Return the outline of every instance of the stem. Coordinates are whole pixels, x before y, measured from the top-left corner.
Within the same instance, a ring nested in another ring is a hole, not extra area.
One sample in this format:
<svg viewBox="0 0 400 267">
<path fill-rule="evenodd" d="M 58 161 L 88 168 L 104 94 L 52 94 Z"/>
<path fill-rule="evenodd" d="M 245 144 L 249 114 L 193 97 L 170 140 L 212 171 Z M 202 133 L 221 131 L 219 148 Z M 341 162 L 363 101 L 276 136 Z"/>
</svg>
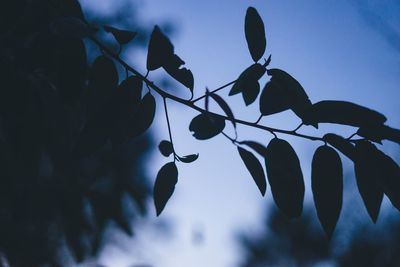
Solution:
<svg viewBox="0 0 400 267">
<path fill-rule="evenodd" d="M 301 128 L 304 124 L 302 123 L 300 123 L 299 126 L 298 126 L 293 130 L 291 131 L 294 132 L 295 132 Z"/>
<path fill-rule="evenodd" d="M 168 98 L 176 102 L 180 103 L 201 113 L 208 114 L 212 116 L 216 116 L 222 118 L 227 121 L 235 122 L 238 124 L 246 125 L 255 128 L 261 129 L 270 132 L 274 134 L 279 133 L 295 136 L 302 138 L 308 139 L 314 141 L 320 141 L 324 142 L 323 137 L 317 137 L 298 133 L 288 130 L 279 129 L 257 124 L 250 122 L 238 119 L 230 118 L 226 116 L 211 112 L 205 110 L 193 104 L 200 98 L 190 101 L 189 101 L 170 94 L 164 91 L 136 70 L 129 65 L 116 54 L 101 43 L 94 37 L 89 38 L 105 52 L 112 57 L 119 63 L 128 70 L 142 79 L 144 83 L 157 93 L 164 98 Z M 215 92 L 224 88 L 235 82 L 233 81 L 211 92 Z M 202 96 L 200 99 L 204 98 L 206 96 Z"/>
<path fill-rule="evenodd" d="M 215 93 L 235 83 L 238 80 L 233 80 L 235 81 L 232 81 L 222 86 L 218 87 L 218 88 L 213 90 L 213 91 L 208 92 L 208 94 Z M 193 103 L 194 103 L 206 97 L 207 93 L 191 101 Z"/>
<path fill-rule="evenodd" d="M 257 120 L 255 120 L 257 121 L 253 123 L 258 124 L 262 118 L 263 117 L 262 113 Z"/>
<path fill-rule="evenodd" d="M 174 162 L 176 158 L 176 156 L 175 149 L 173 144 L 173 140 L 172 136 L 170 123 L 168 113 L 166 99 L 166 97 L 163 97 L 163 101 L 164 107 L 166 118 L 168 128 L 169 138 L 172 146 L 174 157 Z"/>
<path fill-rule="evenodd" d="M 227 135 L 226 133 L 222 131 L 221 133 L 234 144 L 236 145 L 236 140 Z"/>
</svg>

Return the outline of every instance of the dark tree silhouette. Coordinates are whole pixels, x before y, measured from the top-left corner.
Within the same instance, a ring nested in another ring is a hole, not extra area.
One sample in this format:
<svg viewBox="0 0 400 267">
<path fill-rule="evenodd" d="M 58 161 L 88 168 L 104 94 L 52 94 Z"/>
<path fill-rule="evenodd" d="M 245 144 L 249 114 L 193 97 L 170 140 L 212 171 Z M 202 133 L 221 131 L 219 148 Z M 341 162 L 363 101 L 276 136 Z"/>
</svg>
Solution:
<svg viewBox="0 0 400 267">
<path fill-rule="evenodd" d="M 102 234 L 110 218 L 127 233 L 131 231 L 121 201 L 126 192 L 134 199 L 141 212 L 145 212 L 145 201 L 150 191 L 146 184 L 138 157 L 147 147 L 146 139 L 137 141 L 152 124 L 157 106 L 161 103 L 168 127 L 169 140 L 163 140 L 159 146 L 161 154 L 173 159 L 161 168 L 156 178 L 153 193 L 157 216 L 162 213 L 179 180 L 179 164 L 196 161 L 199 154 L 181 155 L 175 150 L 168 112 L 168 102 L 175 102 L 201 113 L 190 122 L 189 129 L 198 140 L 206 140 L 222 133 L 235 147 L 263 196 L 267 187 L 267 177 L 276 206 L 289 218 L 298 218 L 302 214 L 305 186 L 298 156 L 290 144 L 281 137 L 287 135 L 323 143 L 315 153 L 312 164 L 312 189 L 318 217 L 328 237 L 332 234 L 341 210 L 343 169 L 337 150 L 353 161 L 359 190 L 371 219 L 376 222 L 383 196 L 387 196 L 396 208 L 400 208 L 400 170 L 396 162 L 375 146 L 385 139 L 400 143 L 400 131 L 385 125 L 386 117 L 378 112 L 350 102 L 328 100 L 312 103 L 305 90 L 297 80 L 285 71 L 277 68 L 269 68 L 271 57 L 260 63 L 268 46 L 263 20 L 254 7 L 247 8 L 244 24 L 245 37 L 253 64 L 244 70 L 235 80 L 195 98 L 194 76 L 189 69 L 182 67 L 185 63 L 177 54 L 172 43 L 159 26 L 154 27 L 149 39 L 146 64 L 147 73 L 140 73 L 123 59 L 124 48 L 143 36 L 134 29 L 122 29 L 98 19 L 86 20 L 77 0 L 14 0 L 1 11 L 3 26 L 0 32 L 0 74 L 1 80 L 0 103 L 0 189 L 1 235 L 0 247 L 13 266 L 36 266 L 45 261 L 57 266 L 62 264 L 57 253 L 60 242 L 65 239 L 79 261 L 99 250 L 102 242 Z M 237 119 L 227 101 L 216 93 L 232 85 L 229 95 L 241 94 L 246 105 L 254 104 L 258 100 L 260 114 L 256 123 Z M 274 128 L 260 123 L 261 118 L 290 109 L 300 119 L 300 125 L 294 130 Z M 164 90 L 150 79 L 151 72 L 160 68 L 187 89 L 188 97 L 184 99 Z M 316 136 L 300 133 L 301 127 L 309 125 L 317 128 L 320 123 L 340 124 L 354 127 L 355 133 L 348 138 L 332 133 Z M 267 146 L 250 140 L 240 140 L 235 128 L 243 125 L 263 130 L 274 136 Z M 87 54 L 83 40 L 101 52 L 88 67 Z M 215 101 L 224 113 L 218 113 L 209 109 L 209 101 Z M 225 134 L 226 121 L 235 129 L 234 137 Z M 259 80 L 266 74 L 271 78 L 261 91 Z M 266 165 L 266 177 L 259 156 Z M 204 108 L 197 103 L 204 99 Z M 103 39 L 105 35 L 114 38 Z"/>
</svg>

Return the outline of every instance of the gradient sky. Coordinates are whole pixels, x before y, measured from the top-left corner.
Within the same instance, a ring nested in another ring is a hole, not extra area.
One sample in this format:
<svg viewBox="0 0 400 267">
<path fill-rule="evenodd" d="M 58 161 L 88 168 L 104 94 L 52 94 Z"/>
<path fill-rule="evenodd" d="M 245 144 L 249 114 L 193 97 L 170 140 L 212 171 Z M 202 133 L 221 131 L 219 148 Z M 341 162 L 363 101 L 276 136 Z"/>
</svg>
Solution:
<svg viewBox="0 0 400 267">
<path fill-rule="evenodd" d="M 244 37 L 244 17 L 248 6 L 255 6 L 266 24 L 267 50 L 265 57 L 272 53 L 271 67 L 283 68 L 298 80 L 306 90 L 313 103 L 324 99 L 347 100 L 378 110 L 387 116 L 389 125 L 400 129 L 400 107 L 398 103 L 400 92 L 400 3 L 396 0 L 351 1 L 341 0 L 276 1 L 258 0 L 212 0 L 194 1 L 172 0 L 164 1 L 148 0 L 139 2 L 141 19 L 150 26 L 161 22 L 171 21 L 178 31 L 170 37 L 175 46 L 175 52 L 183 58 L 194 74 L 196 95 L 202 95 L 206 86 L 212 89 L 235 79 L 252 62 Z M 181 154 L 199 153 L 200 157 L 195 163 L 187 165 L 179 164 L 179 180 L 175 192 L 160 218 L 155 218 L 154 208 L 150 202 L 150 218 L 138 232 L 136 240 L 130 240 L 119 234 L 113 235 L 117 245 L 108 246 L 101 258 L 102 263 L 116 267 L 127 267 L 132 264 L 146 263 L 159 267 L 202 266 L 229 267 L 237 265 L 241 255 L 234 234 L 240 231 L 257 233 L 266 208 L 272 199 L 270 187 L 263 199 L 240 159 L 236 149 L 223 135 L 207 141 L 199 141 L 193 138 L 188 130 L 189 121 L 198 113 L 170 103 L 170 117 L 176 150 Z M 306 184 L 306 202 L 310 202 L 310 168 L 312 155 L 318 143 L 287 137 L 299 155 Z M 228 98 L 236 117 L 254 121 L 258 116 L 258 104 L 246 109 L 240 95 Z M 300 122 L 290 111 L 263 119 L 262 123 L 286 129 L 294 129 Z M 266 145 L 271 137 L 268 133 L 246 127 L 239 127 L 239 138 L 257 140 Z M 157 140 L 168 139 L 164 114 L 160 107 L 156 123 L 153 127 Z M 156 152 L 149 160 L 148 169 L 152 178 L 156 176 L 158 169 L 168 161 Z M 319 130 L 339 132 L 349 136 L 355 129 L 323 126 Z M 99 8 L 107 9 L 107 3 L 93 0 L 82 0 L 83 8 L 95 5 Z M 385 142 L 384 149 L 392 156 L 400 155 L 398 146 Z M 154 225 L 165 223 L 171 230 L 167 236 L 156 231 Z M 202 233 L 204 241 L 198 244 L 191 241 L 198 231 Z M 303 132 L 319 135 L 324 134 L 304 126 Z M 346 173 L 353 173 L 349 162 L 344 159 Z M 143 64 L 138 69 L 145 69 L 145 56 L 141 55 Z M 184 97 L 186 92 L 183 87 L 177 89 Z M 350 199 L 345 197 L 343 205 L 349 205 Z M 227 97 L 228 88 L 220 94 Z"/>
</svg>

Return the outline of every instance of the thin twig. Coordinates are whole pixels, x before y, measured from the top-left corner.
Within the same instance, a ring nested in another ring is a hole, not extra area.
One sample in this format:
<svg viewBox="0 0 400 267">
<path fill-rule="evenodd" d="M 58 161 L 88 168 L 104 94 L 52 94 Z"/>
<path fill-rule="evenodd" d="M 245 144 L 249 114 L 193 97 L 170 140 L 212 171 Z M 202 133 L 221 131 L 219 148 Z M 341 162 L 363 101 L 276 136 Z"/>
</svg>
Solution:
<svg viewBox="0 0 400 267">
<path fill-rule="evenodd" d="M 176 154 L 173 142 L 173 140 L 172 136 L 170 123 L 168 113 L 167 105 L 166 101 L 166 97 L 163 97 L 164 111 L 165 109 L 166 120 L 168 128 L 169 138 L 172 146 L 174 157 L 174 162 L 176 158 Z"/>
<path fill-rule="evenodd" d="M 233 80 L 235 81 L 232 81 L 209 92 L 209 94 L 215 93 L 235 83 L 238 80 Z M 194 103 L 206 97 L 207 93 L 191 101 L 193 103 Z"/>
</svg>

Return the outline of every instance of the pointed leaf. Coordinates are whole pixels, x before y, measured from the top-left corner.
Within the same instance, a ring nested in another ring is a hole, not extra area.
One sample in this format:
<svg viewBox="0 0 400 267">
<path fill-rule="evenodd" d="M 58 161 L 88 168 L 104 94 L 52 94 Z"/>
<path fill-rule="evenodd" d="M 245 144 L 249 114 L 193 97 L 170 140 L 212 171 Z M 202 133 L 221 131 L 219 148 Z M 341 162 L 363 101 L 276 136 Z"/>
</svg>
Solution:
<svg viewBox="0 0 400 267">
<path fill-rule="evenodd" d="M 260 16 L 255 8 L 249 7 L 247 10 L 245 18 L 245 34 L 247 43 L 252 59 L 256 62 L 262 57 L 265 51 L 266 47 L 266 41 L 264 24 Z"/>
<path fill-rule="evenodd" d="M 178 157 L 178 159 L 182 162 L 187 163 L 191 163 L 198 159 L 199 155 L 200 154 L 189 154 L 191 155 L 187 155 L 182 157 Z"/>
<path fill-rule="evenodd" d="M 383 190 L 379 184 L 378 180 L 381 175 L 381 171 L 376 161 L 375 153 L 376 147 L 367 141 L 361 141 L 356 143 L 355 150 L 355 156 L 354 165 L 358 189 L 370 217 L 375 224 L 378 217 L 383 196 Z"/>
<path fill-rule="evenodd" d="M 343 173 L 342 164 L 339 156 L 335 150 L 328 146 L 324 145 L 319 147 L 315 153 L 312 162 L 312 173 L 311 178 L 313 197 L 319 220 L 325 232 L 330 239 L 334 230 L 339 217 L 342 206 L 343 184 Z"/>
<path fill-rule="evenodd" d="M 157 69 L 163 66 L 170 56 L 171 57 L 174 53 L 174 48 L 172 44 L 168 38 L 163 34 L 158 26 L 155 26 L 151 35 L 149 43 L 147 59 L 147 68 L 149 71 Z"/>
<path fill-rule="evenodd" d="M 266 153 L 266 147 L 254 141 L 249 141 L 245 140 L 247 141 L 242 141 L 239 143 L 245 145 L 249 147 L 255 151 L 260 155 L 263 157 L 265 157 Z"/>
<path fill-rule="evenodd" d="M 386 120 L 385 116 L 375 111 L 359 105 L 350 102 L 340 101 L 326 100 L 328 101 L 321 101 L 317 103 L 313 104 L 309 111 L 305 117 L 303 117 L 303 123 L 307 125 L 312 125 L 320 123 L 332 123 L 348 125 L 357 127 L 382 125 Z"/>
<path fill-rule="evenodd" d="M 159 216 L 165 207 L 166 204 L 174 192 L 175 186 L 178 180 L 178 171 L 176 166 L 174 162 L 170 162 L 163 166 L 159 171 L 155 182 L 153 195 L 154 197 L 154 202 L 157 216 Z"/>
<path fill-rule="evenodd" d="M 118 29 L 114 27 L 110 26 L 104 26 L 104 30 L 107 32 L 111 33 L 117 41 L 118 43 L 122 45 L 128 43 L 132 40 L 134 39 L 137 34 L 138 33 L 130 31 Z"/>
<path fill-rule="evenodd" d="M 342 153 L 349 158 L 349 159 L 354 160 L 355 156 L 355 149 L 353 144 L 348 140 L 338 135 L 330 133 L 324 135 L 323 139 Z"/>
<path fill-rule="evenodd" d="M 135 137 L 140 135 L 144 133 L 151 125 L 153 121 L 155 116 L 156 106 L 156 102 L 153 96 L 149 93 L 147 93 L 143 98 L 140 103 L 137 110 L 133 115 L 131 118 L 131 121 L 129 129 L 129 137 Z"/>
<path fill-rule="evenodd" d="M 281 87 L 277 81 L 271 80 L 265 86 L 261 94 L 260 99 L 260 111 L 262 115 L 266 116 L 277 113 L 287 110 L 291 108 L 292 98 L 289 92 L 283 87 Z"/>
<path fill-rule="evenodd" d="M 192 91 L 193 91 L 194 85 L 194 80 L 192 72 L 189 69 L 185 68 L 178 68 L 182 65 L 173 65 L 168 63 L 170 62 L 168 62 L 163 66 L 169 75 L 170 75 L 179 82 Z"/>
<path fill-rule="evenodd" d="M 221 108 L 227 116 L 229 118 L 230 118 L 233 125 L 236 129 L 236 122 L 233 120 L 235 119 L 232 111 L 229 106 L 225 101 L 223 98 L 218 95 L 214 93 L 210 94 L 210 95 L 213 99 L 213 100 L 217 102 L 217 103 Z"/>
<path fill-rule="evenodd" d="M 164 140 L 160 142 L 159 146 L 158 146 L 160 151 L 162 155 L 166 157 L 170 156 L 173 152 L 173 147 L 171 142 L 166 140 Z"/>
<path fill-rule="evenodd" d="M 300 216 L 302 212 L 305 186 L 299 160 L 295 152 L 288 142 L 281 139 L 275 138 L 270 141 L 267 147 L 265 158 L 266 167 L 268 180 L 270 185 L 274 200 L 279 209 L 287 216 L 290 218 L 296 218 Z"/>
<path fill-rule="evenodd" d="M 193 132 L 193 136 L 197 139 L 201 140 L 205 140 L 213 137 L 217 135 L 222 132 L 225 126 L 225 121 L 222 117 L 209 115 L 207 114 L 201 114 L 197 116 L 191 121 L 191 122 L 189 126 L 189 130 Z"/>
<path fill-rule="evenodd" d="M 262 195 L 263 197 L 265 194 L 267 185 L 265 175 L 262 166 L 256 157 L 250 152 L 240 147 L 238 147 L 238 152 L 246 167 L 252 176 L 256 184 Z"/>
<path fill-rule="evenodd" d="M 360 128 L 357 132 L 358 135 L 366 138 L 370 140 L 375 142 L 380 143 L 385 139 L 400 144 L 400 130 L 384 125 L 375 125 L 373 126 L 364 126 Z"/>
</svg>

